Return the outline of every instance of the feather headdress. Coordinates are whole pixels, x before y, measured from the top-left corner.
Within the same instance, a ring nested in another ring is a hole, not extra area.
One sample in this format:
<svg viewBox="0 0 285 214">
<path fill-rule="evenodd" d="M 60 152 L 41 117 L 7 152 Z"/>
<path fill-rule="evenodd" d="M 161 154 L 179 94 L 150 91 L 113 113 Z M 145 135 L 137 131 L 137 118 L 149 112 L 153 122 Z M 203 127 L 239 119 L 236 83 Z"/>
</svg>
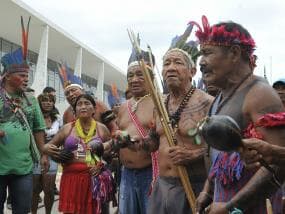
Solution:
<svg viewBox="0 0 285 214">
<path fill-rule="evenodd" d="M 155 58 L 153 54 L 151 54 L 151 58 L 153 59 L 150 59 L 150 55 L 149 52 L 142 50 L 141 49 L 141 53 L 142 54 L 138 55 L 136 50 L 135 50 L 133 46 L 132 51 L 132 52 L 129 58 L 128 63 L 128 67 L 133 67 L 131 66 L 139 65 L 139 62 L 137 62 L 141 59 L 145 59 L 143 60 L 148 64 L 150 64 L 152 62 L 153 65 L 155 65 Z M 137 40 L 139 45 L 140 45 L 140 41 L 139 34 L 137 34 Z"/>
<path fill-rule="evenodd" d="M 176 36 L 172 39 L 170 47 L 166 53 L 168 53 L 171 51 L 180 51 L 190 59 L 191 65 L 193 62 L 193 66 L 195 66 L 197 59 L 199 55 L 198 47 L 198 43 L 194 41 L 191 40 L 187 42 L 187 40 L 192 32 L 193 26 L 191 23 L 186 29 L 182 35 L 178 36 L 178 35 Z"/>
<path fill-rule="evenodd" d="M 251 67 L 255 68 L 256 64 L 256 57 L 253 53 L 255 49 L 256 45 L 254 40 L 248 32 L 240 25 L 236 23 L 232 22 L 224 22 L 210 26 L 207 18 L 204 14 L 202 17 L 202 28 L 198 23 L 194 21 L 190 21 L 189 24 L 197 26 L 198 30 L 196 32 L 196 36 L 198 39 L 200 44 L 206 45 L 227 46 L 239 45 L 244 52 L 248 55 L 250 62 Z"/>
<path fill-rule="evenodd" d="M 80 77 L 76 76 L 71 72 L 66 64 L 67 63 L 60 63 L 62 64 L 58 64 L 58 69 L 60 78 L 62 85 L 65 90 L 70 87 L 75 86 L 81 88 L 79 89 L 83 89 L 82 84 L 82 79 L 81 81 Z"/>
<path fill-rule="evenodd" d="M 123 100 L 122 97 L 120 97 L 118 93 L 117 86 L 114 84 L 112 84 L 111 87 L 111 89 L 108 93 L 108 103 L 110 107 L 111 108 L 116 105 L 120 104 L 122 101 Z"/>
<path fill-rule="evenodd" d="M 222 23 L 211 26 L 210 25 L 206 16 L 204 14 L 202 17 L 202 28 L 197 22 L 193 21 L 188 22 L 190 25 L 194 25 L 198 27 L 198 29 L 196 32 L 196 36 L 201 44 L 209 44 L 214 45 L 229 46 L 233 45 L 238 44 L 238 45 L 247 46 L 253 51 L 255 47 L 255 43 L 253 39 L 250 35 L 247 35 L 239 30 L 238 29 L 238 24 L 237 24 L 233 22 Z M 231 24 L 234 26 L 233 29 L 229 29 L 227 25 Z"/>
<path fill-rule="evenodd" d="M 5 75 L 5 73 L 10 72 L 10 73 L 15 72 L 27 72 L 29 71 L 29 67 L 27 59 L 28 49 L 29 28 L 31 18 L 30 16 L 26 27 L 25 29 L 23 18 L 21 15 L 21 20 L 22 38 L 22 47 L 11 53 L 8 53 L 1 58 L 1 62 L 4 68 L 2 75 Z"/>
</svg>

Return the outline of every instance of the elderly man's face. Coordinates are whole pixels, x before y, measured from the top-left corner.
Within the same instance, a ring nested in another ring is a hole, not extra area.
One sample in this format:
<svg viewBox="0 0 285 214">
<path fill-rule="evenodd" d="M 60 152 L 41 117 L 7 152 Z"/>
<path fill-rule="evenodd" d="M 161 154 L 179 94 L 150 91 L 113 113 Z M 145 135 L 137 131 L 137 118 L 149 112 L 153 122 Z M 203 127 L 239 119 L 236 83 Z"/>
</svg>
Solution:
<svg viewBox="0 0 285 214">
<path fill-rule="evenodd" d="M 72 86 L 72 87 L 67 88 L 64 93 L 67 100 L 70 105 L 74 105 L 74 104 L 76 100 L 79 95 L 83 94 L 83 92 L 80 88 L 76 86 Z"/>
<path fill-rule="evenodd" d="M 164 56 L 163 63 L 163 68 L 162 72 L 163 78 L 169 89 L 174 88 L 184 87 L 185 85 L 189 83 L 193 76 L 193 72 L 191 72 L 191 69 L 188 63 L 185 58 L 184 54 L 178 51 L 173 51 L 168 53 Z"/>
<path fill-rule="evenodd" d="M 136 66 L 133 66 L 128 69 L 127 76 L 128 85 L 129 89 L 133 96 L 137 97 L 138 96 L 144 95 L 145 91 L 146 91 L 145 80 L 143 74 L 143 72 L 140 66 L 138 65 L 134 65 Z"/>
<path fill-rule="evenodd" d="M 27 87 L 28 87 L 29 73 L 27 72 L 15 72 L 13 73 L 7 74 L 7 76 L 5 78 L 7 83 L 17 91 L 26 91 Z"/>
<path fill-rule="evenodd" d="M 285 108 L 285 84 L 276 84 L 278 85 L 274 86 L 274 88 L 280 97 L 281 100 Z"/>
<path fill-rule="evenodd" d="M 200 69 L 202 73 L 202 77 L 205 82 L 210 85 L 218 87 L 222 87 L 227 81 L 227 77 L 228 75 L 232 70 L 232 63 L 228 56 L 226 52 L 222 47 L 209 45 L 202 45 L 200 51 L 202 56 L 200 62 Z"/>
</svg>

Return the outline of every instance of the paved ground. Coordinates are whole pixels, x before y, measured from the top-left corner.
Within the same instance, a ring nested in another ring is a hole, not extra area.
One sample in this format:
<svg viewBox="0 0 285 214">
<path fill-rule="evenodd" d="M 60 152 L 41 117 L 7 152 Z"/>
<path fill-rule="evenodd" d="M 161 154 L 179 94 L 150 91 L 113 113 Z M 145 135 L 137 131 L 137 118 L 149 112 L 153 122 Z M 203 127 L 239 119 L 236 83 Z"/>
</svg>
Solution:
<svg viewBox="0 0 285 214">
<path fill-rule="evenodd" d="M 61 213 L 58 210 L 58 198 L 60 197 L 56 196 L 55 195 L 55 200 L 52 211 L 52 214 L 56 214 Z M 45 214 L 45 211 L 43 203 L 39 204 L 38 214 Z M 56 183 L 57 187 L 59 187 L 59 183 L 61 175 L 61 173 L 57 173 Z M 5 204 L 4 213 L 5 214 L 12 214 L 11 210 L 6 209 L 6 205 Z M 112 208 L 110 208 L 110 214 L 114 214 L 116 209 Z M 41 193 L 41 196 L 43 200 L 43 193 Z"/>
</svg>

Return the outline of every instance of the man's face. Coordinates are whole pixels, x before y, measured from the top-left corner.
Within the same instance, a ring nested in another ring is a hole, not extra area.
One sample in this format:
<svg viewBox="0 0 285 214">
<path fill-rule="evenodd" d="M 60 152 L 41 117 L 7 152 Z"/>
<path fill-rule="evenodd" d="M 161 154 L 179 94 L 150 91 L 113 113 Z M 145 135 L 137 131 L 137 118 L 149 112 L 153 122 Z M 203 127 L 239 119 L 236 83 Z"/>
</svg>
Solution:
<svg viewBox="0 0 285 214">
<path fill-rule="evenodd" d="M 74 105 L 76 100 L 79 95 L 83 94 L 83 92 L 79 87 L 75 86 L 70 86 L 72 87 L 67 88 L 64 93 L 67 100 L 70 105 Z"/>
<path fill-rule="evenodd" d="M 281 100 L 285 108 L 285 84 L 276 84 L 278 85 L 274 86 L 274 88 L 280 97 Z"/>
<path fill-rule="evenodd" d="M 14 72 L 16 73 L 11 73 L 6 75 L 7 84 L 8 84 L 12 87 L 18 92 L 26 91 L 26 90 L 28 86 L 28 81 L 29 79 L 28 72 Z"/>
<path fill-rule="evenodd" d="M 185 84 L 188 84 L 191 80 L 194 74 L 195 73 L 192 73 L 186 60 L 184 55 L 178 51 L 173 51 L 168 53 L 164 56 L 163 65 L 163 69 L 162 71 L 163 79 L 169 89 L 174 88 L 185 87 Z"/>
<path fill-rule="evenodd" d="M 225 49 L 221 48 L 223 47 L 208 45 L 202 45 L 200 50 L 202 57 L 200 61 L 200 69 L 202 73 L 202 77 L 204 81 L 208 84 L 212 86 L 221 87 L 227 82 L 227 78 L 232 68 L 232 64 Z"/>
<path fill-rule="evenodd" d="M 143 74 L 143 72 L 140 66 L 138 65 L 137 65 L 129 68 L 127 74 L 128 87 L 131 92 L 134 97 L 135 95 L 135 97 L 144 95 L 144 94 L 146 90 L 145 84 L 145 80 Z"/>
</svg>

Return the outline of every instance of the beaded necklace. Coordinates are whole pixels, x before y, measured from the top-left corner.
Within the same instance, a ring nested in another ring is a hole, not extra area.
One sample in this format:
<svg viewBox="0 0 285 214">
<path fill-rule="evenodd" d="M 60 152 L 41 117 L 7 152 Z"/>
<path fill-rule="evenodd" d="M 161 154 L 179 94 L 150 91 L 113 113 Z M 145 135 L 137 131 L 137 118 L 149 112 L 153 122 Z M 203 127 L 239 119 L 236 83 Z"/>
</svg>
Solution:
<svg viewBox="0 0 285 214">
<path fill-rule="evenodd" d="M 147 94 L 142 97 L 140 97 L 136 102 L 135 98 L 133 98 L 135 102 L 131 107 L 131 111 L 133 112 L 137 112 L 136 111 L 138 107 L 138 104 L 144 100 L 146 98 L 150 96 L 150 94 Z"/>
<path fill-rule="evenodd" d="M 172 114 L 170 114 L 168 106 L 169 104 L 170 97 L 169 93 L 165 101 L 165 103 L 166 109 L 169 116 L 170 121 L 175 133 L 178 129 L 178 125 L 181 115 L 181 114 L 185 108 L 188 103 L 189 100 L 192 96 L 195 91 L 196 88 L 192 86 L 184 97 L 182 101 L 175 112 Z"/>
<path fill-rule="evenodd" d="M 75 123 L 75 127 L 76 133 L 77 135 L 80 139 L 85 145 L 83 145 L 81 145 L 85 147 L 86 151 L 85 161 L 87 164 L 88 165 L 92 165 L 96 164 L 97 158 L 99 157 L 96 157 L 93 159 L 89 148 L 86 145 L 90 140 L 91 140 L 94 135 L 96 135 L 96 130 L 97 124 L 95 120 L 93 118 L 92 120 L 90 128 L 87 134 L 84 133 L 83 128 L 81 124 L 79 119 L 77 119 Z M 79 145 L 78 145 L 79 147 L 81 146 Z"/>
</svg>

